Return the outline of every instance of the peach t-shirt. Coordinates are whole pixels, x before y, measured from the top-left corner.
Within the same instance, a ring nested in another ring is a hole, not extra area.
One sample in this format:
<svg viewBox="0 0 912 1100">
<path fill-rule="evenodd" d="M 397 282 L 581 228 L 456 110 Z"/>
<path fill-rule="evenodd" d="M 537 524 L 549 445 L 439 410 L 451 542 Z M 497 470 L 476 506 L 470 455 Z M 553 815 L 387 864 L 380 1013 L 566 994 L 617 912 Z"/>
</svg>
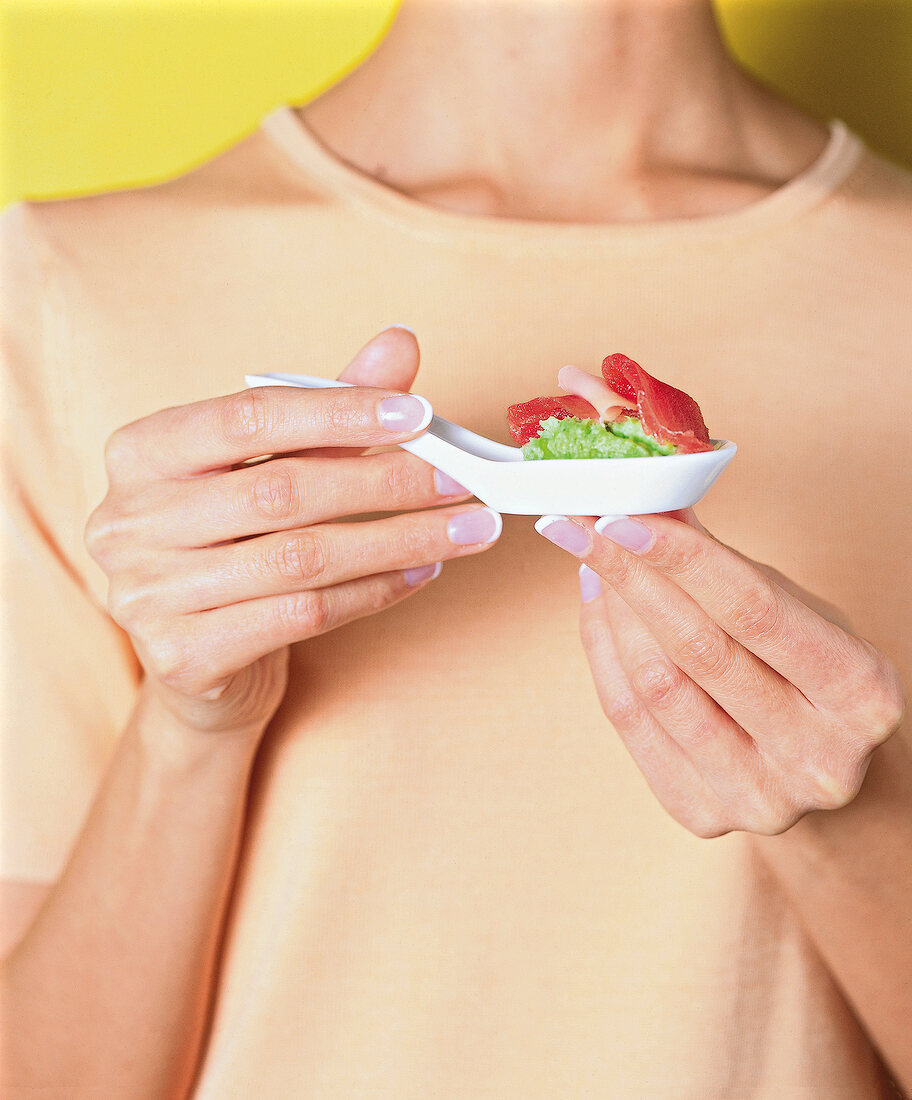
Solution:
<svg viewBox="0 0 912 1100">
<path fill-rule="evenodd" d="M 555 371 L 567 361 L 595 370 L 606 353 L 622 350 L 699 399 L 712 434 L 737 440 L 740 454 L 699 510 L 716 535 L 842 607 L 909 674 L 907 449 L 912 394 L 909 344 L 912 182 L 837 124 L 819 162 L 769 198 L 725 216 L 649 224 L 579 226 L 490 219 L 429 208 L 359 174 L 325 151 L 287 108 L 238 146 L 187 176 L 159 187 L 9 210 L 3 223 L 4 438 L 8 461 L 3 533 L 7 620 L 3 686 L 3 875 L 49 881 L 58 873 L 130 707 L 140 670 L 127 640 L 104 613 L 105 579 L 81 545 L 85 519 L 104 494 L 103 441 L 118 426 L 162 408 L 242 389 L 245 371 L 337 373 L 372 333 L 393 322 L 412 325 L 423 349 L 417 387 L 442 415 L 504 440 L 506 405 L 554 389 Z M 889 1090 L 867 1037 L 745 835 L 700 841 L 667 817 L 600 711 L 577 633 L 576 563 L 534 533 L 530 517 L 507 517 L 501 542 L 484 555 L 445 564 L 441 578 L 397 608 L 295 647 L 290 686 L 258 759 L 208 1041 L 195 1095 L 199 1099 L 373 1100 L 869 1100 Z"/>
</svg>

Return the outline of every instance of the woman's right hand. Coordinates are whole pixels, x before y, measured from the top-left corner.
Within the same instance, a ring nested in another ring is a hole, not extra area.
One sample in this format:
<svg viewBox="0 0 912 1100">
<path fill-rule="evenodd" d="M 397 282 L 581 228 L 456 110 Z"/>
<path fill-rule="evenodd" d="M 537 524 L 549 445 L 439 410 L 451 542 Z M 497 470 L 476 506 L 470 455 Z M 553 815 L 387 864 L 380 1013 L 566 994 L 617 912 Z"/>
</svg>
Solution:
<svg viewBox="0 0 912 1100">
<path fill-rule="evenodd" d="M 387 329 L 364 348 L 341 376 L 355 387 L 312 391 L 285 387 L 265 387 L 161 411 L 115 431 L 105 448 L 110 489 L 86 527 L 86 547 L 109 578 L 108 608 L 113 618 L 129 634 L 146 674 L 146 686 L 184 726 L 199 731 L 260 736 L 286 691 L 288 646 L 393 605 L 432 579 L 443 559 L 477 553 L 491 545 L 500 533 L 500 517 L 479 504 L 434 508 L 469 496 L 463 488 L 404 450 L 365 455 L 335 448 L 370 448 L 414 438 L 427 423 L 426 406 L 415 397 L 376 388 L 386 380 L 407 389 L 418 367 L 417 343 L 406 329 Z M 395 516 L 359 522 L 335 522 L 343 517 L 372 512 L 402 512 Z"/>
</svg>

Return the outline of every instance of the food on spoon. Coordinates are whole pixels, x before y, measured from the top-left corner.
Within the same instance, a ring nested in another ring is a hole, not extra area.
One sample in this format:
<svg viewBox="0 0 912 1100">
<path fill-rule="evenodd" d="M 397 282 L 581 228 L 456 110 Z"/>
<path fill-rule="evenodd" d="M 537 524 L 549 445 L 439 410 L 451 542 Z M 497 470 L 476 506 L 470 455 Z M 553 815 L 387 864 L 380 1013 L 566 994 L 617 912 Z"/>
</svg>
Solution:
<svg viewBox="0 0 912 1100">
<path fill-rule="evenodd" d="M 598 416 L 595 410 L 588 401 L 574 394 L 565 396 L 541 397 L 510 406 L 508 413 L 511 434 L 517 443 L 522 446 L 539 433 L 543 421 L 549 418 L 556 419 L 570 418 L 582 420 Z"/>
<path fill-rule="evenodd" d="M 522 448 L 526 460 L 543 459 L 610 458 L 644 457 L 675 454 L 675 446 L 661 444 L 643 431 L 640 420 L 632 416 L 606 425 L 598 419 L 552 418 L 542 421 L 539 435 L 529 440 Z"/>
<path fill-rule="evenodd" d="M 651 376 L 643 368 L 623 354 L 615 353 L 603 360 L 601 379 L 571 366 L 562 368 L 557 381 L 567 396 L 539 397 L 508 408 L 509 431 L 527 459 L 643 457 L 695 453 L 714 449 L 697 403 L 689 395 Z"/>
</svg>

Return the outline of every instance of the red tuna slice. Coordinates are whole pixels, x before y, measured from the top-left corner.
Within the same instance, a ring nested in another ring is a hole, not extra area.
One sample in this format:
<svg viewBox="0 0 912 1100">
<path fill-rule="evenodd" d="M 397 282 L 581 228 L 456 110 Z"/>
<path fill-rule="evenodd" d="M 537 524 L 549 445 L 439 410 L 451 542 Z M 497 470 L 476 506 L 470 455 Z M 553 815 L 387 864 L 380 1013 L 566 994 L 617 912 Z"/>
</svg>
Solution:
<svg viewBox="0 0 912 1100">
<path fill-rule="evenodd" d="M 582 419 L 599 419 L 595 409 L 588 401 L 575 395 L 562 396 L 540 397 L 508 407 L 507 415 L 510 431 L 513 438 L 520 447 L 539 435 L 541 421 L 551 417 L 562 419 L 569 417 L 576 417 Z"/>
<path fill-rule="evenodd" d="M 680 453 L 695 453 L 713 449 L 699 406 L 689 395 L 653 377 L 635 362 L 623 354 L 616 353 L 606 357 L 602 365 L 602 374 L 607 384 L 625 399 L 636 403 L 640 419 L 645 431 L 661 442 L 676 446 Z"/>
</svg>

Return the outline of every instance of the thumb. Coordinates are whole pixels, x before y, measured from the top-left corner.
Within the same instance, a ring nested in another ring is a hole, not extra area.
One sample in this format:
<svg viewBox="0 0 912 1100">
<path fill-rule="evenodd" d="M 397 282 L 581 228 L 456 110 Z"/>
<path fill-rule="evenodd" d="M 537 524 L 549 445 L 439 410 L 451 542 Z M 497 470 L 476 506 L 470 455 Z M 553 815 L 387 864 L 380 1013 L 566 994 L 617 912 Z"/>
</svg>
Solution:
<svg viewBox="0 0 912 1100">
<path fill-rule="evenodd" d="M 409 391 L 417 373 L 420 359 L 418 344 L 413 332 L 405 326 L 395 325 L 382 331 L 365 344 L 339 376 L 338 380 L 357 386 L 398 390 L 402 392 Z M 298 454 L 312 456 L 349 456 L 361 454 L 364 450 L 357 448 L 317 448 Z"/>
<path fill-rule="evenodd" d="M 411 388 L 418 370 L 420 358 L 418 343 L 413 332 L 404 326 L 394 325 L 384 330 L 370 340 L 359 352 L 339 376 L 339 380 L 360 386 L 393 389 L 405 392 Z"/>
</svg>

